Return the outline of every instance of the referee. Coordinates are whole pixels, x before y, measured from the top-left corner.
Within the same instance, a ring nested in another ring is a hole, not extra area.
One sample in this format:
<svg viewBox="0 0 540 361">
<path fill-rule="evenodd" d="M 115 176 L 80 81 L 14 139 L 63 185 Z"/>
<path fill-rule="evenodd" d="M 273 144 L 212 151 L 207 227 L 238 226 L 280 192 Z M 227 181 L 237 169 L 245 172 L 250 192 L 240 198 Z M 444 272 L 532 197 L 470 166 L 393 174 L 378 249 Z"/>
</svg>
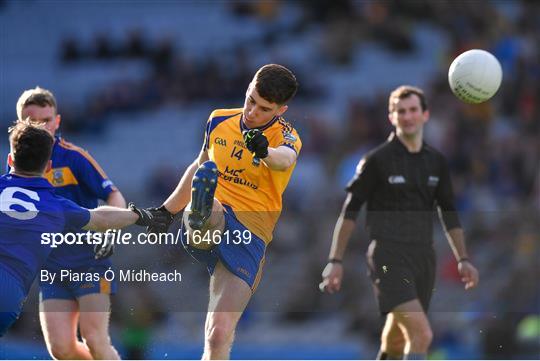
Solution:
<svg viewBox="0 0 540 361">
<path fill-rule="evenodd" d="M 400 86 L 391 93 L 389 99 L 389 119 L 395 129 L 386 142 L 371 151 L 360 161 L 355 175 L 346 188 L 348 193 L 335 227 L 328 263 L 322 274 L 321 290 L 330 293 L 339 291 L 343 276 L 342 260 L 349 240 L 355 226 L 355 221 L 363 203 L 367 203 L 367 227 L 371 241 L 367 254 L 368 267 L 381 314 L 387 316 L 381 337 L 381 346 L 377 359 L 425 359 L 433 335 L 426 313 L 428 309 L 435 281 L 436 263 L 433 245 L 433 212 L 437 206 L 449 242 L 458 263 L 458 270 L 466 289 L 474 288 L 479 282 L 478 272 L 469 260 L 459 219 L 454 204 L 454 198 L 447 164 L 443 155 L 423 141 L 423 127 L 430 117 L 423 90 L 410 86 Z"/>
</svg>

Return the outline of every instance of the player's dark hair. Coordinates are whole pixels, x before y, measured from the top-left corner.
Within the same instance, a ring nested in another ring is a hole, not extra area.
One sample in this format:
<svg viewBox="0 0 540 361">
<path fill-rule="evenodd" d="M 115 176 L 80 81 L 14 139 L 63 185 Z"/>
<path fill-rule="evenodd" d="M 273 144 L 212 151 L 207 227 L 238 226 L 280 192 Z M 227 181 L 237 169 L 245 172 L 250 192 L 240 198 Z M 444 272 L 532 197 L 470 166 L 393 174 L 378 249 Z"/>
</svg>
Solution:
<svg viewBox="0 0 540 361">
<path fill-rule="evenodd" d="M 22 110 L 26 107 L 32 105 L 36 105 L 40 107 L 44 107 L 49 106 L 53 107 L 57 114 L 57 103 L 55 98 L 53 94 L 49 90 L 36 86 L 35 88 L 24 91 L 19 98 L 17 102 L 17 115 L 19 119 L 23 119 L 22 114 Z"/>
<path fill-rule="evenodd" d="M 421 107 L 423 112 L 428 110 L 428 106 L 423 90 L 417 87 L 412 86 L 408 85 L 402 85 L 390 93 L 388 104 L 388 108 L 390 113 L 394 111 L 395 102 L 402 99 L 407 98 L 412 95 L 415 95 L 419 97 Z"/>
<path fill-rule="evenodd" d="M 258 70 L 254 77 L 256 90 L 261 97 L 269 102 L 281 105 L 285 104 L 294 97 L 298 88 L 298 83 L 293 73 L 284 66 L 276 64 L 267 64 Z"/>
<path fill-rule="evenodd" d="M 41 126 L 33 124 L 28 120 L 19 120 L 8 130 L 12 156 L 15 170 L 24 173 L 43 173 L 51 156 L 54 142 L 54 139 L 48 131 Z"/>
</svg>

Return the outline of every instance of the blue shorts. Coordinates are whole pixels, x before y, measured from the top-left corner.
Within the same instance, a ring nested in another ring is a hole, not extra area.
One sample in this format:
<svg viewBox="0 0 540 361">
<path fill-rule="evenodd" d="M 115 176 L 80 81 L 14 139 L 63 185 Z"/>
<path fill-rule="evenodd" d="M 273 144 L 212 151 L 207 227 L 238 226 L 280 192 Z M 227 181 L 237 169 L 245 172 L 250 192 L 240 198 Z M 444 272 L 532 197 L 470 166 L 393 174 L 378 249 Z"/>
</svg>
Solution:
<svg viewBox="0 0 540 361">
<path fill-rule="evenodd" d="M 265 242 L 247 229 L 243 224 L 239 222 L 230 206 L 224 205 L 225 210 L 224 215 L 225 221 L 225 225 L 223 234 L 219 243 L 210 250 L 202 250 L 189 245 L 185 236 L 185 227 L 182 223 L 181 236 L 181 240 L 183 245 L 186 250 L 193 258 L 202 263 L 206 263 L 209 273 L 213 274 L 216 264 L 219 261 L 232 273 L 247 283 L 253 292 L 256 290 L 261 277 L 265 259 L 265 254 L 266 246 Z M 244 230 L 250 232 L 250 242 L 245 239 L 237 238 L 238 235 L 243 235 Z M 240 240 L 239 244 L 235 244 L 234 240 Z"/>
<path fill-rule="evenodd" d="M 2 337 L 13 323 L 17 320 L 21 312 L 26 297 L 24 288 L 16 278 L 4 269 L 0 268 L 0 337 Z"/>
<path fill-rule="evenodd" d="M 115 277 L 112 281 L 105 280 L 104 273 L 111 268 L 103 266 L 96 266 L 98 267 L 83 268 L 71 270 L 72 277 L 65 277 L 64 280 L 60 280 L 61 275 L 61 271 L 54 272 L 56 274 L 55 281 L 51 284 L 45 281 L 40 282 L 40 300 L 55 299 L 61 299 L 74 300 L 85 295 L 92 294 L 103 294 L 114 295 L 117 290 L 117 282 Z M 76 278 L 75 274 L 79 274 L 92 275 L 92 279 Z M 52 269 L 48 271 L 53 273 Z"/>
</svg>

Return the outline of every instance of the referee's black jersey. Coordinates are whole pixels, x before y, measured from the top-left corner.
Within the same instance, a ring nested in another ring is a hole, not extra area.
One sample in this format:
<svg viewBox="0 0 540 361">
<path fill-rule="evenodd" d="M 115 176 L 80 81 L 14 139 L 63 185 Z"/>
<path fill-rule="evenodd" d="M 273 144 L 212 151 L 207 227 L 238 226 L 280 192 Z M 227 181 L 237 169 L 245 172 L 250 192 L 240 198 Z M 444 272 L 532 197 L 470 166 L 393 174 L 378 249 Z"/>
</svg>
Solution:
<svg viewBox="0 0 540 361">
<path fill-rule="evenodd" d="M 362 204 L 367 201 L 367 226 L 370 238 L 383 242 L 387 241 L 420 244 L 432 244 L 433 232 L 433 214 L 438 205 L 446 229 L 461 227 L 454 204 L 454 197 L 447 162 L 442 154 L 424 142 L 420 151 L 416 153 L 410 153 L 393 132 L 386 142 L 368 153 L 359 163 L 355 174 L 345 190 L 352 193 L 352 197 L 346 209 L 345 217 L 354 220 Z"/>
</svg>

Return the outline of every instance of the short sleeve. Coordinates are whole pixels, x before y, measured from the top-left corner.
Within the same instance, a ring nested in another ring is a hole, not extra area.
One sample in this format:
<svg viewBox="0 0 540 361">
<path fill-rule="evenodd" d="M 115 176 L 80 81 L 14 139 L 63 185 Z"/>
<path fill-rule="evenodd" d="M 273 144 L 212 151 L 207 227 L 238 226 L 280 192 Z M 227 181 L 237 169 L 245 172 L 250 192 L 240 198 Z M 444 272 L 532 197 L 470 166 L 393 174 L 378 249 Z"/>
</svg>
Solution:
<svg viewBox="0 0 540 361">
<path fill-rule="evenodd" d="M 77 229 L 77 230 L 82 228 L 89 223 L 90 219 L 90 212 L 88 209 L 81 207 L 72 201 L 64 198 L 60 198 L 60 203 L 64 214 L 65 222 L 65 231 Z"/>
<path fill-rule="evenodd" d="M 453 189 L 450 176 L 449 168 L 445 158 L 441 156 L 441 168 L 440 181 L 436 190 L 436 201 L 439 208 L 440 217 L 446 229 L 448 230 L 461 227 L 457 211 L 455 207 L 455 203 Z"/>
<path fill-rule="evenodd" d="M 286 123 L 281 123 L 282 129 L 276 145 L 276 148 L 280 146 L 284 146 L 289 148 L 295 151 L 298 155 L 302 147 L 302 143 L 300 138 L 296 130 L 290 124 Z"/>
<path fill-rule="evenodd" d="M 211 113 L 207 121 L 205 131 L 203 143 L 203 150 L 208 150 L 209 146 L 210 138 L 210 134 L 213 127 L 212 126 L 212 120 L 214 116 L 215 112 L 215 111 Z"/>
<path fill-rule="evenodd" d="M 372 157 L 363 157 L 357 166 L 355 174 L 346 187 L 346 191 L 352 193 L 355 198 L 362 203 L 366 201 L 377 185 L 377 171 L 375 161 Z"/>
<path fill-rule="evenodd" d="M 91 155 L 86 152 L 78 152 L 75 164 L 77 174 L 76 176 L 95 197 L 106 201 L 110 193 L 117 189 L 97 162 L 93 159 Z"/>
</svg>

